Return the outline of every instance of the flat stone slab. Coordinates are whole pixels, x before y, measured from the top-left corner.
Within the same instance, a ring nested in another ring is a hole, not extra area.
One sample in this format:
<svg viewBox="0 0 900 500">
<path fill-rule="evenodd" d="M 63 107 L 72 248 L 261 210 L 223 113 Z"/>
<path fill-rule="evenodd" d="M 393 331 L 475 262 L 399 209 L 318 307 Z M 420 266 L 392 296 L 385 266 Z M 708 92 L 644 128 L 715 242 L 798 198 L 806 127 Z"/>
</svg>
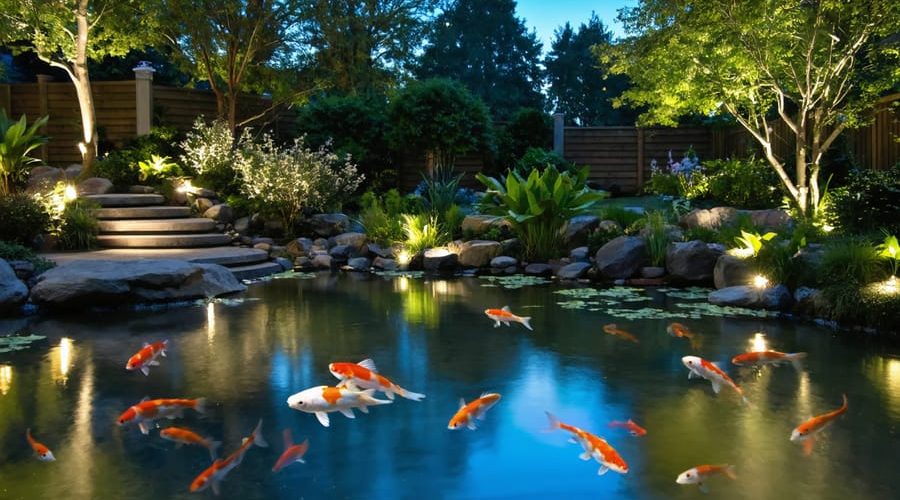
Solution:
<svg viewBox="0 0 900 500">
<path fill-rule="evenodd" d="M 110 248 L 165 248 L 198 247 L 217 246 L 229 244 L 232 239 L 229 235 L 214 233 L 212 234 L 168 234 L 146 235 L 101 235 L 97 238 L 99 246 Z"/>
<path fill-rule="evenodd" d="M 279 273 L 284 271 L 283 267 L 277 262 L 265 262 L 256 264 L 229 268 L 229 269 L 238 280 L 250 280 L 257 279 Z"/>
<path fill-rule="evenodd" d="M 101 208 L 94 211 L 95 216 L 101 220 L 128 219 L 159 219 L 180 218 L 191 217 L 191 207 L 181 206 L 147 206 L 145 207 L 121 207 Z"/>
<path fill-rule="evenodd" d="M 163 196 L 158 194 L 104 194 L 100 195 L 89 195 L 81 198 L 98 203 L 103 207 L 117 207 L 138 206 L 159 205 L 163 204 L 165 200 Z"/>
<path fill-rule="evenodd" d="M 153 260 L 157 259 L 180 260 L 187 262 L 217 264 L 225 266 L 238 266 L 268 261 L 268 253 L 257 249 L 227 246 L 219 247 L 160 249 L 138 249 L 130 248 L 97 250 L 82 252 L 60 253 L 49 253 L 40 255 L 60 265 L 74 261 L 115 260 Z"/>
<path fill-rule="evenodd" d="M 100 233 L 207 233 L 213 231 L 216 226 L 216 221 L 206 218 L 182 218 L 178 219 L 149 219 L 127 220 L 99 220 Z"/>
</svg>

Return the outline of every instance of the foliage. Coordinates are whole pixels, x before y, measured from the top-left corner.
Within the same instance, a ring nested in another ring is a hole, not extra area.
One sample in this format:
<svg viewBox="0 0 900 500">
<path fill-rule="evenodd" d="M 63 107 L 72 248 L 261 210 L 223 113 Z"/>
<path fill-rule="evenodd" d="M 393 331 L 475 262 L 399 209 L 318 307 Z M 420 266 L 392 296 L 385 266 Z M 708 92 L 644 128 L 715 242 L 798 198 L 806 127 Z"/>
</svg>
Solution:
<svg viewBox="0 0 900 500">
<path fill-rule="evenodd" d="M 761 160 L 752 157 L 745 159 L 731 159 L 707 161 L 703 163 L 703 170 L 708 179 L 708 196 L 713 199 L 726 205 L 744 209 L 761 209 L 777 207 L 782 199 L 783 193 L 779 187 L 779 181 L 774 171 Z"/>
<path fill-rule="evenodd" d="M 830 193 L 831 208 L 834 214 L 834 220 L 830 223 L 841 231 L 849 234 L 870 232 L 883 228 L 892 234 L 900 234 L 900 164 L 885 170 L 872 169 L 852 171 L 848 177 L 845 186 L 833 189 Z"/>
<path fill-rule="evenodd" d="M 721 243 L 719 236 L 719 232 L 717 230 L 703 226 L 697 226 L 688 228 L 683 231 L 683 237 L 684 241 L 690 241 L 697 240 L 709 243 Z"/>
<path fill-rule="evenodd" d="M 887 260 L 890 264 L 891 276 L 896 276 L 900 265 L 900 245 L 896 236 L 885 233 L 884 241 L 877 246 L 876 247 L 879 257 Z"/>
<path fill-rule="evenodd" d="M 596 15 L 592 14 L 586 25 L 582 23 L 576 31 L 568 22 L 556 31 L 550 50 L 544 60 L 548 85 L 547 92 L 556 112 L 564 113 L 566 122 L 571 125 L 586 126 L 633 125 L 637 117 L 636 111 L 627 107 L 614 108 L 610 101 L 618 97 L 629 85 L 628 77 L 621 75 L 608 75 L 608 68 L 600 67 L 592 52 L 592 46 L 612 43 L 613 34 Z"/>
<path fill-rule="evenodd" d="M 541 88 L 543 80 L 540 67 L 541 45 L 535 32 L 527 32 L 524 21 L 515 16 L 515 0 L 493 0 L 489 8 L 480 0 L 457 0 L 436 18 L 415 72 L 419 79 L 438 77 L 456 79 L 488 105 L 495 120 L 509 120 L 519 108 L 545 108 Z"/>
<path fill-rule="evenodd" d="M 402 213 L 417 212 L 421 210 L 410 198 L 401 197 L 397 189 L 392 189 L 380 196 L 372 191 L 368 191 L 361 196 L 359 202 L 361 208 L 359 216 L 359 221 L 364 228 L 367 236 L 377 243 L 385 245 L 389 245 L 402 241 L 405 235 L 401 217 Z"/>
<path fill-rule="evenodd" d="M 813 270 L 807 268 L 805 261 L 797 258 L 798 252 L 805 243 L 804 239 L 795 236 L 789 240 L 775 240 L 760 247 L 753 261 L 753 266 L 756 272 L 767 277 L 771 282 L 785 285 L 792 289 L 796 288 L 800 283 L 814 285 Z"/>
<path fill-rule="evenodd" d="M 282 147 L 275 144 L 271 136 L 265 133 L 260 141 L 242 140 L 240 153 L 234 166 L 241 179 L 243 192 L 250 198 L 258 201 L 265 210 L 278 216 L 286 233 L 290 235 L 303 210 L 325 210 L 337 207 L 353 193 L 363 180 L 362 176 L 357 174 L 355 165 L 348 160 L 343 160 L 325 147 L 313 150 L 305 145 L 302 138 L 294 141 L 291 145 Z"/>
<path fill-rule="evenodd" d="M 451 240 L 449 235 L 435 215 L 421 213 L 419 214 L 402 214 L 402 226 L 405 237 L 404 246 L 411 254 L 415 254 L 428 248 L 438 247 L 447 243 Z"/>
<path fill-rule="evenodd" d="M 389 108 L 388 119 L 392 126 L 391 139 L 395 149 L 402 151 L 409 149 L 433 155 L 435 166 L 453 166 L 457 156 L 471 152 L 489 152 L 493 150 L 492 128 L 487 109 L 481 101 L 475 97 L 458 82 L 440 79 L 432 79 L 411 83 L 397 94 Z"/>
<path fill-rule="evenodd" d="M 422 194 L 425 208 L 440 219 L 442 223 L 447 222 L 443 217 L 451 208 L 455 203 L 456 197 L 463 174 L 456 174 L 452 167 L 440 166 L 435 168 L 431 175 L 422 174 L 423 177 L 424 189 Z"/>
<path fill-rule="evenodd" d="M 607 243 L 624 234 L 623 230 L 618 227 L 605 229 L 603 228 L 597 228 L 590 234 L 587 242 L 590 251 L 594 252 Z"/>
<path fill-rule="evenodd" d="M 504 216 L 510 221 L 523 246 L 525 260 L 545 260 L 558 257 L 563 247 L 561 230 L 566 222 L 573 217 L 588 212 L 607 193 L 590 190 L 586 185 L 588 170 L 583 169 L 574 175 L 567 172 L 560 172 L 552 165 L 540 170 L 533 170 L 526 178 L 513 171 L 508 173 L 504 182 L 479 173 L 477 177 L 487 188 L 487 193 L 481 204 L 482 212 Z"/>
<path fill-rule="evenodd" d="M 28 246 L 34 245 L 36 238 L 44 232 L 50 221 L 49 216 L 41 204 L 36 201 L 33 197 L 25 194 L 13 194 L 0 197 L 0 234 L 3 240 Z"/>
<path fill-rule="evenodd" d="M 18 121 L 13 121 L 8 118 L 4 109 L 0 108 L 0 196 L 4 196 L 13 192 L 15 187 L 24 183 L 27 179 L 30 165 L 41 160 L 28 156 L 31 152 L 47 142 L 47 138 L 38 134 L 38 129 L 44 126 L 48 121 L 48 117 L 42 117 L 28 126 L 24 113 Z"/>
<path fill-rule="evenodd" d="M 34 267 L 34 275 L 38 275 L 55 266 L 54 262 L 43 258 L 36 255 L 34 251 L 27 247 L 21 245 L 0 240 L 0 258 L 7 261 L 16 260 L 22 260 L 30 262 Z"/>
<path fill-rule="evenodd" d="M 181 162 L 189 169 L 197 174 L 197 185 L 210 188 L 222 195 L 231 195 L 240 192 L 240 185 L 234 167 L 238 157 L 236 150 L 236 140 L 227 122 L 221 119 L 216 119 L 209 123 L 201 116 L 194 120 L 192 130 L 187 133 L 184 140 L 179 144 L 184 153 L 180 156 Z"/>
<path fill-rule="evenodd" d="M 646 239 L 647 249 L 651 265 L 661 267 L 665 265 L 666 253 L 669 241 L 667 229 L 667 222 L 666 215 L 660 211 L 654 211 L 647 213 L 645 218 L 647 231 Z"/>
<path fill-rule="evenodd" d="M 668 153 L 668 160 L 665 167 L 660 167 L 655 158 L 651 162 L 651 177 L 645 187 L 646 191 L 660 195 L 680 197 L 690 200 L 706 197 L 708 190 L 708 179 L 704 174 L 699 160 L 695 151 L 691 148 L 686 151 L 681 160 L 675 162 L 671 149 Z"/>
<path fill-rule="evenodd" d="M 516 112 L 508 123 L 496 126 L 497 158 L 497 164 L 503 169 L 509 168 L 530 151 L 534 149 L 541 151 L 549 150 L 552 146 L 553 125 L 551 117 L 541 110 L 533 108 L 522 108 Z"/>
<path fill-rule="evenodd" d="M 746 257 L 755 257 L 760 251 L 764 243 L 777 237 L 777 233 L 772 232 L 768 232 L 764 234 L 755 233 L 741 230 L 741 236 L 734 239 L 738 246 L 734 248 L 736 254 Z"/>
<path fill-rule="evenodd" d="M 66 205 L 62 215 L 62 223 L 58 234 L 60 248 L 67 250 L 83 250 L 95 247 L 99 231 L 99 224 L 92 211 L 98 205 L 77 198 Z"/>
<path fill-rule="evenodd" d="M 873 282 L 882 275 L 881 261 L 877 250 L 869 241 L 859 238 L 849 238 L 831 242 L 827 245 L 818 270 L 821 282 L 824 286 L 835 286 L 842 287 L 861 286 Z"/>
<path fill-rule="evenodd" d="M 182 175 L 182 171 L 179 165 L 171 161 L 169 157 L 163 157 L 153 154 L 149 159 L 138 162 L 139 177 L 142 182 L 148 182 L 152 184 L 158 184 L 166 179 Z"/>
<path fill-rule="evenodd" d="M 639 122 L 675 125 L 684 114 L 695 113 L 706 116 L 724 112 L 736 119 L 761 144 L 764 154 L 802 215 L 813 215 L 818 204 L 818 174 L 823 155 L 845 128 L 860 125 L 882 93 L 892 88 L 900 76 L 900 55 L 894 37 L 900 29 L 900 4 L 893 0 L 790 2 L 767 0 L 736 2 L 728 0 L 689 1 L 673 0 L 641 0 L 635 7 L 622 9 L 619 17 L 629 37 L 622 43 L 598 47 L 595 52 L 602 62 L 612 62 L 611 72 L 630 76 L 633 84 L 618 101 L 648 107 Z M 770 115 L 774 110 L 793 136 L 794 148 L 791 158 L 776 157 Z"/>
<path fill-rule="evenodd" d="M 132 185 L 140 184 L 142 180 L 138 164 L 154 156 L 172 157 L 176 155 L 179 132 L 174 127 L 166 126 L 152 128 L 149 134 L 136 137 L 118 149 L 99 159 L 94 169 L 95 175 L 109 179 L 117 189 L 125 189 Z"/>
<path fill-rule="evenodd" d="M 532 170 L 545 168 L 552 165 L 559 171 L 566 171 L 572 174 L 578 173 L 578 167 L 574 164 L 565 160 L 562 156 L 552 151 L 538 148 L 529 148 L 521 158 L 515 163 L 515 168 L 518 173 L 523 176 L 529 175 Z"/>
<path fill-rule="evenodd" d="M 643 218 L 642 214 L 625 208 L 621 206 L 610 206 L 602 208 L 597 215 L 603 220 L 610 220 L 615 222 L 623 229 L 630 227 Z"/>
</svg>

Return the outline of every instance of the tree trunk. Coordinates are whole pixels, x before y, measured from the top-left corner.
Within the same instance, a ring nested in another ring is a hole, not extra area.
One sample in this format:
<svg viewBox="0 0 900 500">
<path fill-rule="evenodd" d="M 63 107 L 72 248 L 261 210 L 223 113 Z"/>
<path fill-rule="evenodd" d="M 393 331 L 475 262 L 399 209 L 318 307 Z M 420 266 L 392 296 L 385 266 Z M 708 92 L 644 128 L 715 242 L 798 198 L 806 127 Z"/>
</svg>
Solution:
<svg viewBox="0 0 900 500">
<path fill-rule="evenodd" d="M 97 154 L 97 148 L 95 114 L 91 85 L 87 64 L 87 46 L 89 30 L 88 17 L 88 0 L 80 0 L 76 14 L 77 29 L 76 56 L 70 76 L 75 86 L 81 114 L 82 123 L 83 147 L 79 146 L 83 157 L 81 178 L 88 177 Z"/>
</svg>

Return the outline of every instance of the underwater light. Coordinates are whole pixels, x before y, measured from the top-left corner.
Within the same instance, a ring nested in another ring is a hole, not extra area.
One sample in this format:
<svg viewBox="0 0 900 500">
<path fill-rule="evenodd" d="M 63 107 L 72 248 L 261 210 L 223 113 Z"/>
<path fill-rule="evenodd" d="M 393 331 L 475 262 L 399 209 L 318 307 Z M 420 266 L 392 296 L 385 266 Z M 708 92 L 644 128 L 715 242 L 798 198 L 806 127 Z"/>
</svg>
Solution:
<svg viewBox="0 0 900 500">
<path fill-rule="evenodd" d="M 764 276 L 760 275 L 756 275 L 753 279 L 753 286 L 758 289 L 763 289 L 769 286 L 769 279 Z"/>
</svg>

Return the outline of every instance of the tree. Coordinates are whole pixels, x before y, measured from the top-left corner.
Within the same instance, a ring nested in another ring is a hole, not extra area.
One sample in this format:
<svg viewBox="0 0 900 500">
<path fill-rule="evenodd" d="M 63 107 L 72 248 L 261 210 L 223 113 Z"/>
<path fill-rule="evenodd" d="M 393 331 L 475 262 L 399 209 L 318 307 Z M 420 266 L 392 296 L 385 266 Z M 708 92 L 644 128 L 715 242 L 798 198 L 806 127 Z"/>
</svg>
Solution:
<svg viewBox="0 0 900 500">
<path fill-rule="evenodd" d="M 607 69 L 600 66 L 591 49 L 596 45 L 607 46 L 612 43 L 612 33 L 594 13 L 586 24 L 582 23 L 576 32 L 569 23 L 557 30 L 549 52 L 544 61 L 549 86 L 547 90 L 548 96 L 556 111 L 566 114 L 566 122 L 580 126 L 633 125 L 638 113 L 627 107 L 613 108 L 611 99 L 616 98 L 630 85 L 625 75 L 609 75 Z"/>
<path fill-rule="evenodd" d="M 355 0 L 303 0 L 301 7 L 301 38 L 309 54 L 308 68 L 313 78 L 341 94 L 355 94 L 382 93 L 394 86 L 407 71 L 407 67 L 412 63 L 427 29 L 427 18 L 434 10 L 437 0 L 367 0 L 362 2 Z"/>
<path fill-rule="evenodd" d="M 863 123 L 880 93 L 900 81 L 898 41 L 896 34 L 900 29 L 900 3 L 890 0 L 864 0 L 849 2 L 838 0 L 801 1 L 759 0 L 753 2 L 660 0 L 642 0 L 637 7 L 619 11 L 629 38 L 600 56 L 602 61 L 612 56 L 614 72 L 628 74 L 634 85 L 620 100 L 649 106 L 640 122 L 673 125 L 685 113 L 696 112 L 708 115 L 723 112 L 729 114 L 755 138 L 801 216 L 816 217 L 821 196 L 818 181 L 822 157 L 843 130 Z M 776 156 L 770 117 L 784 122 L 794 138 L 793 159 Z"/>
<path fill-rule="evenodd" d="M 286 75 L 287 71 L 278 71 L 273 64 L 283 55 L 279 51 L 286 47 L 289 27 L 296 18 L 297 0 L 163 0 L 165 4 L 163 24 L 166 38 L 171 46 L 181 57 L 181 61 L 191 74 L 207 81 L 216 98 L 218 116 L 227 120 L 232 130 L 250 120 L 238 122 L 237 111 L 240 94 L 249 90 L 267 91 L 278 90 L 277 77 Z"/>
<path fill-rule="evenodd" d="M 544 100 L 541 92 L 542 76 L 540 57 L 542 46 L 534 32 L 527 32 L 523 21 L 515 16 L 516 1 L 512 0 L 457 0 L 435 20 L 433 32 L 424 50 L 415 73 L 420 78 L 442 77 L 457 79 L 488 105 L 496 119 L 509 119 L 520 108 L 526 107 L 544 109 Z"/>
<path fill-rule="evenodd" d="M 88 59 L 125 55 L 130 49 L 143 47 L 153 43 L 156 31 L 156 17 L 142 15 L 145 10 L 153 10 L 149 0 L 46 0 L 38 1 L 0 0 L 0 43 L 10 44 L 18 51 L 31 50 L 42 60 L 54 67 L 63 70 L 74 84 L 79 105 L 82 125 L 82 141 L 79 146 L 82 150 L 84 173 L 89 172 L 97 153 L 97 137 L 94 105 L 88 66 Z"/>
</svg>

